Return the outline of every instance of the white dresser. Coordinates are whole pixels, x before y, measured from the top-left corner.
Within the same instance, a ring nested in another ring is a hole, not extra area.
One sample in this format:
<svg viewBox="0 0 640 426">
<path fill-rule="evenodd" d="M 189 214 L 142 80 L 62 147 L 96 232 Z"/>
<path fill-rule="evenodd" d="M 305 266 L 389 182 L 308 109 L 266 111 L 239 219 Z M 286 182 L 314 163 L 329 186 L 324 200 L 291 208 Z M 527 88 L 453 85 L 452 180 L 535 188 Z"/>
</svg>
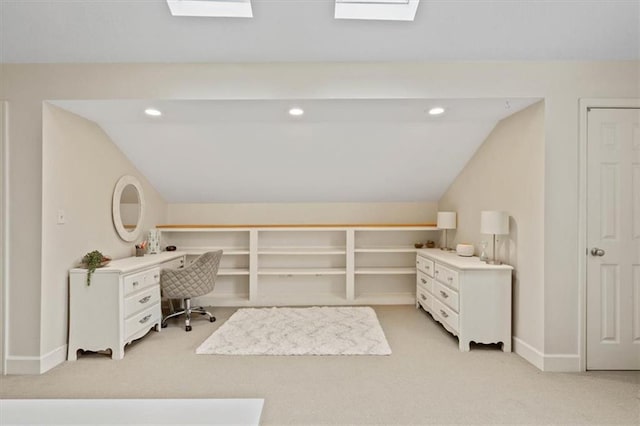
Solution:
<svg viewBox="0 0 640 426">
<path fill-rule="evenodd" d="M 489 265 L 481 261 L 476 257 L 462 257 L 453 252 L 447 252 L 437 249 L 425 249 L 417 251 L 416 263 L 417 277 L 416 307 L 421 307 L 428 312 L 450 332 L 458 337 L 460 351 L 468 351 L 471 340 L 477 343 L 502 343 L 503 352 L 511 352 L 511 288 L 513 267 L 506 265 Z"/>
<path fill-rule="evenodd" d="M 87 270 L 82 268 L 75 268 L 70 271 L 70 287 L 68 360 L 76 360 L 78 349 L 94 351 L 111 349 L 112 359 L 123 359 L 125 345 L 145 335 L 152 328 L 160 330 L 161 319 L 160 270 L 164 268 L 177 268 L 184 265 L 185 252 L 164 252 L 158 254 L 114 260 L 108 266 L 97 269 L 91 277 L 91 285 L 87 286 L 86 278 Z"/>
</svg>

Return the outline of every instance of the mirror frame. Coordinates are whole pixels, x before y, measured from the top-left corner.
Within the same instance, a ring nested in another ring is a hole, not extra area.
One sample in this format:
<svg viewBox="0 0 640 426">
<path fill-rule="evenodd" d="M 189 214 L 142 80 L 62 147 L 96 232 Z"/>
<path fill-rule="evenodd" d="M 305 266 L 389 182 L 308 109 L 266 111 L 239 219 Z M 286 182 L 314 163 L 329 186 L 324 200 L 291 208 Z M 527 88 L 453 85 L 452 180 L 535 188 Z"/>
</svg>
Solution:
<svg viewBox="0 0 640 426">
<path fill-rule="evenodd" d="M 129 175 L 123 175 L 117 182 L 113 193 L 112 210 L 112 215 L 113 223 L 118 234 L 123 241 L 131 242 L 137 239 L 141 233 L 145 210 L 145 204 L 144 195 L 141 184 L 136 177 Z M 121 218 L 120 203 L 121 197 L 124 190 L 129 185 L 133 185 L 137 192 L 140 204 L 140 210 L 136 226 L 132 231 L 125 228 Z"/>
</svg>

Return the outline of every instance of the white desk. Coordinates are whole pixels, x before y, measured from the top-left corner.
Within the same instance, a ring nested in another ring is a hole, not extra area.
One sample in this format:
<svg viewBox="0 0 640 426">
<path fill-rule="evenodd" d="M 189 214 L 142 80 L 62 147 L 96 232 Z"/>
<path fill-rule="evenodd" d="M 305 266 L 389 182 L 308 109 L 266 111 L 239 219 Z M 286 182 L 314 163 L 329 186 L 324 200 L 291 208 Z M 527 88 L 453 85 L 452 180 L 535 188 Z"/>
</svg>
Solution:
<svg viewBox="0 0 640 426">
<path fill-rule="evenodd" d="M 259 425 L 264 399 L 64 399 L 46 400 L 32 399 L 30 400 L 0 400 L 0 422 L 3 426 L 18 425 L 77 425 L 100 424 L 123 425 Z"/>
<path fill-rule="evenodd" d="M 164 268 L 176 268 L 184 265 L 185 253 L 176 251 L 114 260 L 108 265 L 95 271 L 91 277 L 91 283 L 88 287 L 86 280 L 87 269 L 75 268 L 70 271 L 70 284 L 68 361 L 77 360 L 77 351 L 81 349 L 94 351 L 111 349 L 112 359 L 122 359 L 124 355 L 124 346 L 145 335 L 153 328 L 159 331 L 162 318 L 160 303 L 160 270 Z"/>
</svg>

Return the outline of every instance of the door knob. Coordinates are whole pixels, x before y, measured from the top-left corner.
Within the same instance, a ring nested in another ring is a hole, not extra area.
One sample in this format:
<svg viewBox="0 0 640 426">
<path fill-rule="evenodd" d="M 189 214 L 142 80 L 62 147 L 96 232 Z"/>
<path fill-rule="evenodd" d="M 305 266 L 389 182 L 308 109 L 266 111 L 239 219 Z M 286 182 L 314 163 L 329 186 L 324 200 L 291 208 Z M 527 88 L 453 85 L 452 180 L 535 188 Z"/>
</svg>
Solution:
<svg viewBox="0 0 640 426">
<path fill-rule="evenodd" d="M 600 257 L 605 255 L 605 251 L 603 249 L 597 248 L 592 248 L 591 251 L 591 255 L 594 256 L 600 256 Z"/>
</svg>

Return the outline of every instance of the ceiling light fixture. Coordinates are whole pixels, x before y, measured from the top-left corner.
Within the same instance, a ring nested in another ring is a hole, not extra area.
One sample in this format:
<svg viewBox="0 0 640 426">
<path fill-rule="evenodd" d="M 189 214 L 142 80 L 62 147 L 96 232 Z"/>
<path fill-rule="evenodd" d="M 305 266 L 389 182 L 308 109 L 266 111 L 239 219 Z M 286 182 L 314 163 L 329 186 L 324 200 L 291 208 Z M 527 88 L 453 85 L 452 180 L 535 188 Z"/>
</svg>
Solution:
<svg viewBox="0 0 640 426">
<path fill-rule="evenodd" d="M 214 17 L 253 18 L 251 0 L 167 0 L 168 5 L 172 15 L 177 16 Z"/>
<path fill-rule="evenodd" d="M 431 115 L 439 115 L 444 113 L 445 109 L 441 107 L 436 107 L 432 108 L 427 112 Z"/>
<path fill-rule="evenodd" d="M 304 110 L 298 107 L 294 107 L 290 109 L 288 111 L 291 116 L 300 116 L 304 114 Z"/>
<path fill-rule="evenodd" d="M 415 17 L 420 0 L 335 0 L 335 11 L 334 15 L 335 19 L 383 20 L 400 21 L 413 21 Z"/>
<path fill-rule="evenodd" d="M 148 108 L 144 111 L 146 115 L 150 116 L 157 117 L 162 115 L 162 112 L 156 109 L 152 108 Z"/>
</svg>

